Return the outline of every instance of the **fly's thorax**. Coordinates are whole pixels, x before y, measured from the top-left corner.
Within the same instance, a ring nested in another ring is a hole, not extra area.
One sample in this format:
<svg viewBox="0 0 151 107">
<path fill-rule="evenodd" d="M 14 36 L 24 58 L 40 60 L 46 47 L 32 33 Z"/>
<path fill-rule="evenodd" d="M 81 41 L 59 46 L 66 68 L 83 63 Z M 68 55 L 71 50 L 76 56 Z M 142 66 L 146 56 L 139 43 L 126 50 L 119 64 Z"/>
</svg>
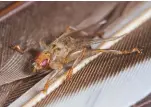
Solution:
<svg viewBox="0 0 151 107">
<path fill-rule="evenodd" d="M 57 57 L 57 58 L 62 57 L 66 57 L 70 51 L 71 49 L 68 45 L 61 41 L 59 42 L 55 42 L 51 43 L 49 51 L 51 52 L 49 53 L 53 53 L 51 54 Z"/>
</svg>

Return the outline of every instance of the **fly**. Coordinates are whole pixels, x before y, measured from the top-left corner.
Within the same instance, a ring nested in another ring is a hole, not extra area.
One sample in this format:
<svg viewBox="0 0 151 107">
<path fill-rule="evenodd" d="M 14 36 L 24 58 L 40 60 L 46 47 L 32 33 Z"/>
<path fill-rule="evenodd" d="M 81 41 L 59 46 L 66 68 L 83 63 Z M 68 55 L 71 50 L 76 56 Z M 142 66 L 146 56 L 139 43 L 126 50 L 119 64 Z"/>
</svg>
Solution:
<svg viewBox="0 0 151 107">
<path fill-rule="evenodd" d="M 40 40 L 39 45 L 44 49 L 40 53 L 36 58 L 33 64 L 33 72 L 37 72 L 43 70 L 54 69 L 58 71 L 58 72 L 62 70 L 63 69 L 65 65 L 70 64 L 68 63 L 73 62 L 70 68 L 69 69 L 66 73 L 67 79 L 70 79 L 72 75 L 73 68 L 77 66 L 83 59 L 97 54 L 101 52 L 104 53 L 109 53 L 118 54 L 122 54 L 120 55 L 135 53 L 133 52 L 141 53 L 141 52 L 138 48 L 134 48 L 131 50 L 130 51 L 126 50 L 122 51 L 118 50 L 102 49 L 93 49 L 91 48 L 91 44 L 93 44 L 101 42 L 112 41 L 122 37 L 115 37 L 103 39 L 99 39 L 93 40 L 94 36 L 89 35 L 81 29 L 82 30 L 77 30 L 77 29 L 72 27 L 68 27 L 64 33 L 59 37 L 51 43 L 48 45 L 42 40 Z M 18 46 L 20 45 L 16 45 L 12 48 L 21 53 L 23 53 L 23 50 Z M 45 85 L 44 90 L 46 92 L 49 86 L 50 80 L 49 79 Z M 96 34 L 99 35 L 99 33 Z"/>
</svg>

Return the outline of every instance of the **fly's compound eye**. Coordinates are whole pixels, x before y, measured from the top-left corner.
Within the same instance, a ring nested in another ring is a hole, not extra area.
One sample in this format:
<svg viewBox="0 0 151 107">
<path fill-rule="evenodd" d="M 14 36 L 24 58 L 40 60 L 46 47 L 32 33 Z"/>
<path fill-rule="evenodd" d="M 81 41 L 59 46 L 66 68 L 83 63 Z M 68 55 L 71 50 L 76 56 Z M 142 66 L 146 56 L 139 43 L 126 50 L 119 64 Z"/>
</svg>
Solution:
<svg viewBox="0 0 151 107">
<path fill-rule="evenodd" d="M 40 65 L 43 67 L 45 67 L 48 63 L 48 59 L 44 59 L 41 63 Z"/>
</svg>

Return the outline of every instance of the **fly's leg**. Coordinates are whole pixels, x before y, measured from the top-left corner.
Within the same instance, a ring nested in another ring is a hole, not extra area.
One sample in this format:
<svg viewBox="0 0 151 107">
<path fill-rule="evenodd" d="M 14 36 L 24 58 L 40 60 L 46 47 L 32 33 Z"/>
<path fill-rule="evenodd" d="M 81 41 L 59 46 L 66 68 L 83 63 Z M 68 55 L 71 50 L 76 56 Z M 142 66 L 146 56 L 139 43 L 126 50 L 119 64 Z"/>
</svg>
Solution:
<svg viewBox="0 0 151 107">
<path fill-rule="evenodd" d="M 133 48 L 133 49 L 129 51 L 130 50 L 119 51 L 121 50 L 116 50 L 102 49 L 95 49 L 91 51 L 97 52 L 110 53 L 117 54 L 121 54 L 122 55 L 126 54 L 137 53 L 135 52 L 140 53 L 142 52 L 137 48 Z"/>
<path fill-rule="evenodd" d="M 73 27 L 69 26 L 67 26 L 64 32 L 61 32 L 60 36 L 61 35 L 72 32 L 73 31 L 77 31 L 77 29 Z"/>
<path fill-rule="evenodd" d="M 14 46 L 10 46 L 10 48 L 22 54 L 23 54 L 25 50 L 24 50 L 19 46 L 21 45 L 12 45 Z"/>
<path fill-rule="evenodd" d="M 21 54 L 23 54 L 29 50 L 31 48 L 24 48 L 26 49 L 20 48 L 22 47 L 18 44 L 10 46 L 10 48 L 20 53 Z"/>
<path fill-rule="evenodd" d="M 96 49 L 86 48 L 84 54 L 84 58 L 86 58 L 97 54 L 101 52 L 104 53 L 119 54 L 121 55 L 135 53 L 141 53 L 141 52 L 138 48 L 134 48 L 131 50 L 122 50 L 124 51 L 118 50 L 104 49 Z M 75 51 L 71 53 L 66 57 L 64 62 L 67 63 L 71 61 L 73 61 L 77 59 L 79 55 L 80 56 L 81 55 L 83 51 L 82 50 L 79 50 Z"/>
<path fill-rule="evenodd" d="M 70 26 L 69 25 L 66 29 L 65 33 L 69 33 L 67 32 L 71 33 L 70 32 L 78 31 L 78 29 L 74 27 Z M 83 35 L 88 36 L 88 33 L 84 32 L 85 31 L 80 31 Z"/>
<path fill-rule="evenodd" d="M 67 26 L 65 32 L 65 33 L 74 31 L 78 31 L 77 30 L 76 28 L 71 26 Z"/>
<path fill-rule="evenodd" d="M 138 48 L 134 48 L 131 50 L 123 50 L 125 51 L 118 50 L 104 49 L 88 49 L 85 56 L 86 56 L 86 58 L 97 54 L 103 52 L 101 53 L 106 53 L 117 54 L 124 55 L 125 54 L 138 53 L 140 54 L 141 52 Z"/>
<path fill-rule="evenodd" d="M 46 94 L 51 83 L 52 84 L 56 79 L 57 78 L 52 78 L 47 80 L 45 86 L 44 84 L 44 89 L 42 91 Z"/>
<path fill-rule="evenodd" d="M 60 72 L 63 68 L 63 64 L 55 62 L 53 63 L 52 61 L 51 65 L 50 65 L 52 69 L 57 69 L 58 72 L 55 73 L 53 77 L 55 77 L 55 75 L 59 73 L 59 70 Z M 52 78 L 52 75 L 51 78 L 49 77 L 44 87 L 44 88 L 43 92 L 46 93 L 49 87 L 49 85 L 53 83 L 56 79 L 57 78 Z"/>
<path fill-rule="evenodd" d="M 56 70 L 55 72 L 52 76 L 51 74 L 49 78 L 48 76 L 48 81 L 47 79 L 45 86 L 44 84 L 44 89 L 42 91 L 46 94 L 48 89 L 50 85 L 51 84 L 58 78 L 54 78 L 58 73 Z"/>
<path fill-rule="evenodd" d="M 69 80 L 70 79 L 72 75 L 73 69 L 75 67 L 80 63 L 78 62 L 82 62 L 81 61 L 85 55 L 86 51 L 86 48 L 84 48 L 79 56 L 74 62 L 72 66 L 66 73 L 67 79 Z"/>
<path fill-rule="evenodd" d="M 25 48 L 27 49 L 22 49 L 20 45 L 18 44 L 14 44 L 16 45 L 11 45 L 10 48 L 22 54 L 23 54 L 29 50 L 30 49 Z M 40 38 L 39 44 L 42 49 L 46 49 L 47 47 L 46 43 L 41 39 Z"/>
</svg>

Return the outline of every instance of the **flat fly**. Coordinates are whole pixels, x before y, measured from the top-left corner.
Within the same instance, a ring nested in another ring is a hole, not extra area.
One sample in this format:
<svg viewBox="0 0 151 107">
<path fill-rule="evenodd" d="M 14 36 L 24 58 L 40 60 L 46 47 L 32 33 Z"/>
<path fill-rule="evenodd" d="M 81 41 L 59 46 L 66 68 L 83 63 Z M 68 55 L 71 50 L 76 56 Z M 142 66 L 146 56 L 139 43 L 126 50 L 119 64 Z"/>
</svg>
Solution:
<svg viewBox="0 0 151 107">
<path fill-rule="evenodd" d="M 127 54 L 134 53 L 134 52 L 141 53 L 138 48 L 133 48 L 132 50 L 128 51 L 129 50 L 122 51 L 118 50 L 102 49 L 93 49 L 91 48 L 91 44 L 93 44 L 104 41 L 112 41 L 121 37 L 114 37 L 103 39 L 97 39 L 93 40 L 94 36 L 90 35 L 82 30 L 77 30 L 77 29 L 72 27 L 68 27 L 64 33 L 59 37 L 51 43 L 48 45 L 43 41 L 41 40 L 39 43 L 43 50 L 36 58 L 32 65 L 33 65 L 33 72 L 37 72 L 46 69 L 54 69 L 58 71 L 61 71 L 64 67 L 66 65 L 71 62 L 73 62 L 71 66 L 67 72 L 66 73 L 67 79 L 71 78 L 72 74 L 73 68 L 79 64 L 84 58 L 92 56 L 102 52 L 103 53 L 123 54 Z M 16 45 L 12 48 L 19 52 L 23 53 L 23 50 L 17 45 Z M 48 87 L 49 80 L 48 80 L 45 86 L 44 90 L 47 91 Z M 96 35 L 99 35 L 99 33 L 96 33 Z"/>
</svg>

